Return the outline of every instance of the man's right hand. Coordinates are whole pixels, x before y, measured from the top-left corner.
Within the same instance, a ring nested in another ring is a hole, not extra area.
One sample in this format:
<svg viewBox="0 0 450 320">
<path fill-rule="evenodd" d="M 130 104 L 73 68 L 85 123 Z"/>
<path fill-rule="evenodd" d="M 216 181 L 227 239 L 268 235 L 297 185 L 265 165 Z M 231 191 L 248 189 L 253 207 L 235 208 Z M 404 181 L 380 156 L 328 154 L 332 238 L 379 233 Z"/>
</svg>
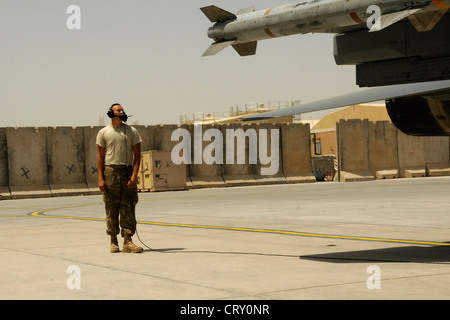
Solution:
<svg viewBox="0 0 450 320">
<path fill-rule="evenodd" d="M 99 185 L 98 185 L 100 190 L 104 193 L 106 193 L 108 190 L 106 183 L 104 179 L 100 180 L 99 181 Z"/>
</svg>

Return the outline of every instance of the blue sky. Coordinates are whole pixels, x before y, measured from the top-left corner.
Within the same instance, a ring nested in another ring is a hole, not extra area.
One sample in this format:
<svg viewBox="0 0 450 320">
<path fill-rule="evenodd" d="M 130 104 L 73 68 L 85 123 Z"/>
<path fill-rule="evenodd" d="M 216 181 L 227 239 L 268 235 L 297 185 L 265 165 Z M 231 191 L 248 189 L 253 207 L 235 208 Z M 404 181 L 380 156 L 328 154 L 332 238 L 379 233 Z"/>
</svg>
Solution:
<svg viewBox="0 0 450 320">
<path fill-rule="evenodd" d="M 191 0 L 187 1 L 111 0 L 35 0 L 2 0 L 0 13 L 1 71 L 0 81 L 1 109 L 0 127 L 17 126 L 96 126 L 112 103 L 121 102 L 127 112 L 134 116 L 131 120 L 146 125 L 179 123 L 180 116 L 202 113 L 228 113 L 231 106 L 257 102 L 272 103 L 300 100 L 307 102 L 355 91 L 355 68 L 351 66 L 336 66 L 333 57 L 333 36 L 319 34 L 287 37 L 259 42 L 257 56 L 241 58 L 231 47 L 212 57 L 200 57 L 211 43 L 205 32 L 212 25 L 198 8 L 213 4 L 232 12 L 254 5 L 257 10 L 289 3 L 285 0 Z M 71 4 L 81 8 L 81 30 L 69 30 L 65 24 L 70 15 L 65 12 Z"/>
</svg>

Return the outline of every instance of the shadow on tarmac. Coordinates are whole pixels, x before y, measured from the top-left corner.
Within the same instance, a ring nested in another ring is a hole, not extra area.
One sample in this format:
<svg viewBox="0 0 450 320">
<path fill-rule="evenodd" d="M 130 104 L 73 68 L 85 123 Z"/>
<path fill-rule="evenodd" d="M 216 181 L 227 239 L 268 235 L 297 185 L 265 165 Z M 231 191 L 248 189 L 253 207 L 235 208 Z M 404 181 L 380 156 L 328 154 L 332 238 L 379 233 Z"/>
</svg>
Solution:
<svg viewBox="0 0 450 320">
<path fill-rule="evenodd" d="M 442 246 L 423 247 L 417 246 L 407 246 L 409 247 L 387 248 L 383 249 L 367 250 L 343 252 L 300 256 L 300 259 L 319 261 L 333 263 L 359 263 L 363 262 L 390 263 L 396 262 L 401 263 L 450 263 L 450 247 Z"/>
</svg>

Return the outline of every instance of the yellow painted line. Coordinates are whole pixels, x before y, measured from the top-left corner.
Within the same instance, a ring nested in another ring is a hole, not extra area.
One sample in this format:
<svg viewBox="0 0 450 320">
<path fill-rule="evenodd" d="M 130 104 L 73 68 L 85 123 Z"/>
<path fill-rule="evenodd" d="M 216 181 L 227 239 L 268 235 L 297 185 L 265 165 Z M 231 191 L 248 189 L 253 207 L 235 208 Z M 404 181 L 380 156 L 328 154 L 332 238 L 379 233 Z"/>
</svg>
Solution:
<svg viewBox="0 0 450 320">
<path fill-rule="evenodd" d="M 80 217 L 73 217 L 65 216 L 47 215 L 43 215 L 42 212 L 33 212 L 30 216 L 39 217 L 51 218 L 60 219 L 79 220 L 99 221 L 106 221 L 106 219 L 102 218 L 98 218 Z M 45 212 L 45 211 L 46 210 L 42 211 Z"/>
<path fill-rule="evenodd" d="M 99 218 L 79 217 L 62 216 L 42 214 L 49 211 L 59 210 L 61 209 L 76 208 L 81 206 L 72 206 L 70 207 L 56 208 L 52 209 L 48 209 L 37 211 L 31 213 L 30 216 L 39 217 L 51 218 L 60 219 L 82 220 L 97 221 L 106 221 L 106 219 L 104 218 Z"/>
<path fill-rule="evenodd" d="M 195 225 L 189 224 L 167 223 L 143 221 L 137 221 L 138 224 L 143 224 L 157 226 L 177 227 L 186 228 L 221 230 L 245 232 L 266 233 L 285 235 L 290 235 L 307 237 L 328 238 L 344 240 L 370 241 L 379 242 L 386 242 L 408 244 L 423 245 L 446 246 L 450 246 L 450 243 L 433 242 L 429 241 L 405 240 L 397 239 L 379 238 L 367 237 L 347 236 L 299 232 L 293 231 L 288 231 L 264 229 L 248 228 L 237 227 L 215 226 Z M 52 215 L 42 214 L 45 212 L 64 208 L 56 208 L 54 209 L 49 209 L 32 212 L 30 215 L 36 217 L 54 218 L 63 219 L 98 221 L 106 221 L 106 219 L 99 218 L 79 217 L 73 217 Z"/>
<path fill-rule="evenodd" d="M 291 231 L 287 231 L 264 229 L 245 228 L 239 227 L 208 226 L 197 225 L 181 224 L 164 223 L 150 222 L 138 222 L 144 224 L 164 226 L 182 227 L 189 228 L 214 229 L 220 230 L 241 231 L 247 232 L 268 233 L 299 236 L 312 237 L 329 238 L 351 240 L 371 241 L 384 242 L 407 243 L 412 244 L 431 245 L 446 246 L 450 246 L 450 243 L 431 242 L 427 241 L 405 240 L 394 239 L 365 237 L 347 236 L 336 235 L 320 234 L 299 232 Z"/>
</svg>

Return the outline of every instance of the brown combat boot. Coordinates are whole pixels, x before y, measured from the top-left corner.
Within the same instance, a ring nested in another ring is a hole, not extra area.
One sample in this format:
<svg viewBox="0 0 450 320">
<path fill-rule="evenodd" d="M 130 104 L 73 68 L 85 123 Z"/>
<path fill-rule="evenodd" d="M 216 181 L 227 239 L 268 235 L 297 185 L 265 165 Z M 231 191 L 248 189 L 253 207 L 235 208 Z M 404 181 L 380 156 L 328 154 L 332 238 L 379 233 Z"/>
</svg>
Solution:
<svg viewBox="0 0 450 320">
<path fill-rule="evenodd" d="M 116 235 L 111 235 L 111 239 L 110 250 L 111 253 L 116 253 L 120 251 L 119 249 L 117 237 Z"/>
<path fill-rule="evenodd" d="M 143 248 L 135 245 L 132 241 L 131 236 L 130 234 L 125 234 L 124 237 L 124 242 L 122 252 L 125 253 L 141 253 L 143 250 Z"/>
</svg>

